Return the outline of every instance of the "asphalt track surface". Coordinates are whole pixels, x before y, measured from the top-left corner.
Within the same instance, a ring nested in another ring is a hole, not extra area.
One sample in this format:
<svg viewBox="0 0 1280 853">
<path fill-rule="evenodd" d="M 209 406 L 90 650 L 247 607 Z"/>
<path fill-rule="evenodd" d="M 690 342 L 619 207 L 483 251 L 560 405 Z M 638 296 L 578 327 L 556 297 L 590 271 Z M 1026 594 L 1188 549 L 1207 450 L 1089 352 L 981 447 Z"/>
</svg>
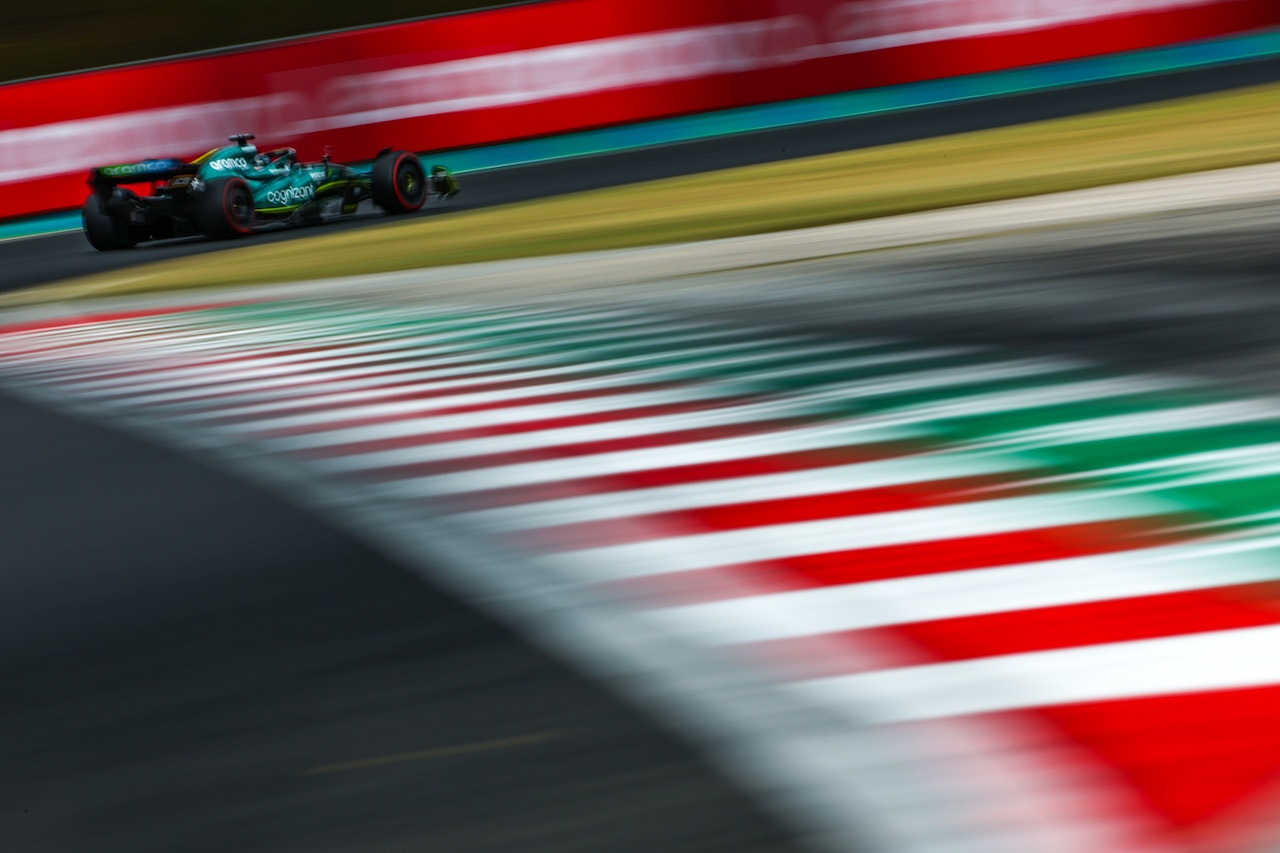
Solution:
<svg viewBox="0 0 1280 853">
<path fill-rule="evenodd" d="M 18 851 L 455 851 L 704 851 L 784 853 L 797 850 L 779 829 L 678 743 L 602 691 L 452 597 L 427 587 L 384 557 L 308 516 L 215 471 L 113 432 L 0 397 L 0 441 L 5 449 L 0 587 L 0 849 Z"/>
<path fill-rule="evenodd" d="M 1280 197 L 1250 203 L 1183 210 L 967 240 L 834 257 L 691 277 L 660 287 L 648 286 L 649 299 L 684 316 L 737 318 L 799 333 L 824 333 L 1003 348 L 1027 355 L 1075 356 L 1127 372 L 1191 375 L 1243 395 L 1280 395 L 1280 259 Z"/>
<path fill-rule="evenodd" d="M 572 192 L 893 143 L 1061 117 L 1272 82 L 1280 79 L 1280 58 L 1262 60 L 998 98 L 701 141 L 467 175 L 459 198 L 440 206 L 430 205 L 417 215 L 430 216 Z M 167 258 L 224 250 L 243 243 L 208 241 L 200 238 L 144 244 L 127 251 L 100 253 L 92 249 L 78 231 L 0 243 L 0 292 Z M 366 203 L 351 220 L 254 236 L 253 242 L 295 239 L 326 230 L 371 227 L 393 221 Z"/>
<path fill-rule="evenodd" d="M 424 585 L 378 553 L 302 513 L 202 465 L 117 433 L 3 395 L 0 399 L 0 446 L 6 447 L 0 523 L 6 554 L 0 574 L 0 791 L 0 848 L 18 850 L 149 850 L 784 851 L 797 849 L 787 834 L 664 732 L 466 605 Z M 704 283 L 653 296 L 692 315 L 707 312 L 786 327 L 811 327 L 1082 354 L 1125 367 L 1187 370 L 1259 390 L 1275 390 L 1280 268 L 1273 203 L 946 246 L 789 265 L 784 295 L 773 277 Z M 668 149 L 561 167 L 509 171 L 492 185 L 552 192 L 557 178 L 614 182 L 690 164 L 678 151 Z M 78 251 L 75 234 L 0 245 L 0 269 L 56 268 Z M 212 248 L 192 243 L 119 253 L 129 259 Z M 478 177 L 468 189 L 490 200 Z"/>
</svg>

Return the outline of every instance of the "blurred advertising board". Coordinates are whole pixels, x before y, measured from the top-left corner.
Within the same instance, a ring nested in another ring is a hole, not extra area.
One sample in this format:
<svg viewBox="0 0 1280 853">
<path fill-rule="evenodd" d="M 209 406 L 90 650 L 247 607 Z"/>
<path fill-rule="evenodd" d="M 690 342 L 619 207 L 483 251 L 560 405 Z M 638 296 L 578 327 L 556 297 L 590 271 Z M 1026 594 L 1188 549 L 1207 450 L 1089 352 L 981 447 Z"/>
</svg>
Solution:
<svg viewBox="0 0 1280 853">
<path fill-rule="evenodd" d="M 158 157 L 197 157 L 234 132 L 254 132 L 260 148 L 293 145 L 305 159 L 317 159 L 328 144 L 339 161 L 365 161 L 387 146 L 426 151 L 451 149 L 649 119 L 988 71 L 1168 44 L 1280 25 L 1280 5 L 1271 0 L 675 0 L 557 0 L 298 39 L 218 53 L 0 85 L 0 217 L 78 207 L 86 194 L 83 179 L 89 167 Z"/>
</svg>

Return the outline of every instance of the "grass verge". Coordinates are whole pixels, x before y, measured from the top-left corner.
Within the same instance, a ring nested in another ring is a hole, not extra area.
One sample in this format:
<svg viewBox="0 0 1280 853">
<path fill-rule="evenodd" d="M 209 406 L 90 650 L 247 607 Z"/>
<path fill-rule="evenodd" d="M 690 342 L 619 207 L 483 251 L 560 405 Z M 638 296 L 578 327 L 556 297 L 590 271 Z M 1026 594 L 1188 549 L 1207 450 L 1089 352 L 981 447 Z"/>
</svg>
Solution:
<svg viewBox="0 0 1280 853">
<path fill-rule="evenodd" d="M 1280 160 L 1280 85 L 1274 84 L 1115 111 L 620 187 L 462 213 L 420 217 L 377 228 L 324 235 L 130 268 L 11 295 L 6 303 L 194 287 L 300 280 L 473 262 L 721 238 L 820 225 Z"/>
</svg>

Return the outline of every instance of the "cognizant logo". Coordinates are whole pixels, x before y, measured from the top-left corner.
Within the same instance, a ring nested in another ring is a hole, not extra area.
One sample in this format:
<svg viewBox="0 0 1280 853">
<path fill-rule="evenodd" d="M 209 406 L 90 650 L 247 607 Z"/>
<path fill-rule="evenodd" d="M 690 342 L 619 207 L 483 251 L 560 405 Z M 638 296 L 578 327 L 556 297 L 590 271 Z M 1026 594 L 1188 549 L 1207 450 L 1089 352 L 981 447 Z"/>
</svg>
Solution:
<svg viewBox="0 0 1280 853">
<path fill-rule="evenodd" d="M 287 205 L 314 198 L 315 194 L 314 187 L 304 186 L 266 193 L 266 200 L 272 204 Z"/>
</svg>

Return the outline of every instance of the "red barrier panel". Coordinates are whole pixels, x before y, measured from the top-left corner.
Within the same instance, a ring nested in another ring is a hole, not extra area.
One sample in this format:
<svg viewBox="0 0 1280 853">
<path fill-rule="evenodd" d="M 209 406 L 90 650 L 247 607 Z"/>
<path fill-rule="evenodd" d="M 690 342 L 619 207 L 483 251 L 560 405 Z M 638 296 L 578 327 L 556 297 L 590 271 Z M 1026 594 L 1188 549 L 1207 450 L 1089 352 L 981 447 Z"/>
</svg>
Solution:
<svg viewBox="0 0 1280 853">
<path fill-rule="evenodd" d="M 340 162 L 368 159 L 386 145 L 422 150 L 455 148 L 626 122 L 1028 65 L 1246 31 L 1280 23 L 1280 5 L 1273 0 L 682 0 L 560 0 L 282 42 L 265 47 L 0 86 L 0 217 L 76 207 L 84 197 L 83 177 L 91 166 L 159 157 L 194 157 L 238 130 L 257 133 L 260 148 L 291 144 L 307 159 L 318 158 L 324 145 L 332 145 Z"/>
</svg>

